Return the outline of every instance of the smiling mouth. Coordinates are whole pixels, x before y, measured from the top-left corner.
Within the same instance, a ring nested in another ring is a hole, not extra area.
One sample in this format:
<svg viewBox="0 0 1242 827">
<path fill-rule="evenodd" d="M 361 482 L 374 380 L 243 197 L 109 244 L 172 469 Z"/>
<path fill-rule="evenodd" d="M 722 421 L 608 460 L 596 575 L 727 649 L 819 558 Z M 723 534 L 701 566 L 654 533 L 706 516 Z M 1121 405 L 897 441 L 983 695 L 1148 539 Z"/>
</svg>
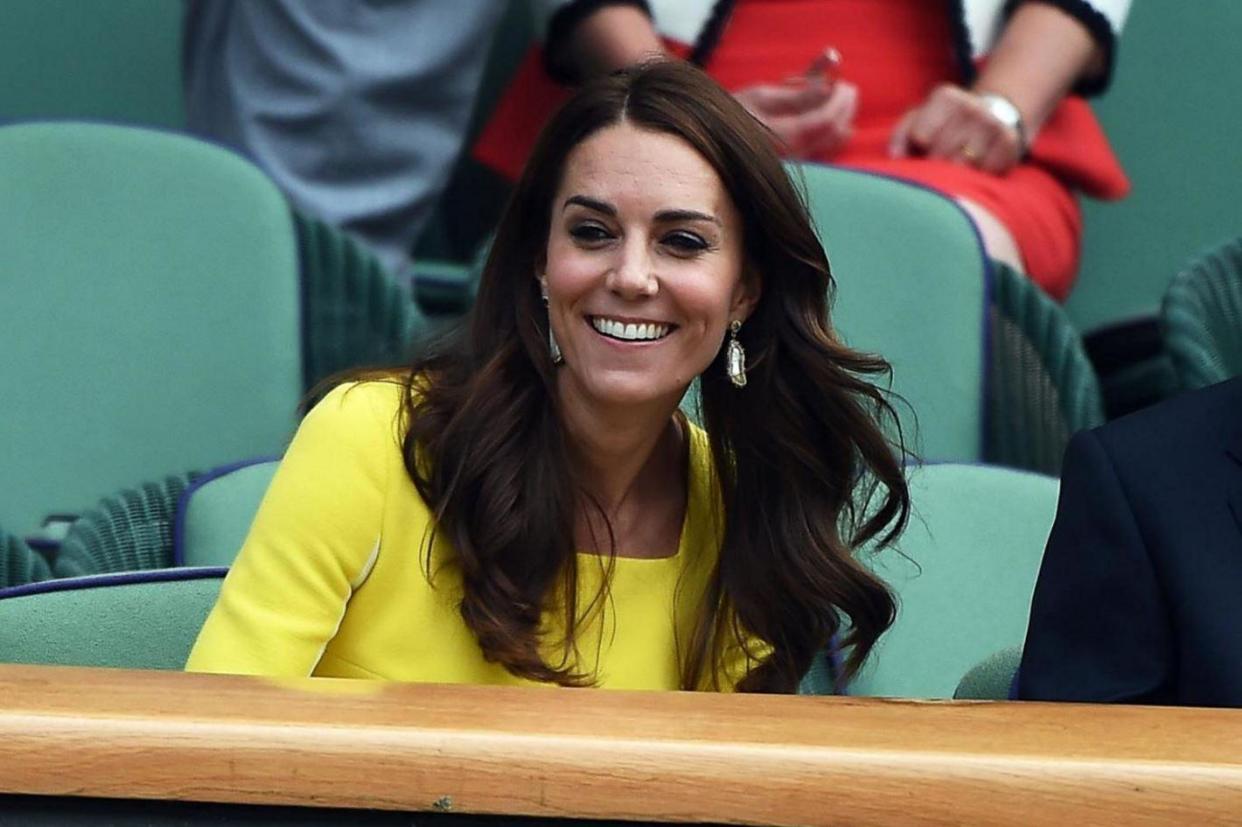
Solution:
<svg viewBox="0 0 1242 827">
<path fill-rule="evenodd" d="M 676 326 L 665 323 L 649 322 L 633 323 L 600 316 L 592 316 L 587 318 L 592 326 L 598 333 L 608 338 L 620 341 L 633 342 L 657 341 L 669 335 Z"/>
</svg>

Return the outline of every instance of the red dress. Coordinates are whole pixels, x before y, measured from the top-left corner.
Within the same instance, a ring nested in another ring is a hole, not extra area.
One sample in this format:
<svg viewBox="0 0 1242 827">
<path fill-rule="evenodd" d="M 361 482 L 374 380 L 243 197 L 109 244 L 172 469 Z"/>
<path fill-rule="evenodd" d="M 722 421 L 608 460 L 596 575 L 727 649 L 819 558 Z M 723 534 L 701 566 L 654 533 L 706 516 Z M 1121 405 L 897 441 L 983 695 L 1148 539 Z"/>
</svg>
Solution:
<svg viewBox="0 0 1242 827">
<path fill-rule="evenodd" d="M 738 0 L 718 43 L 703 68 L 725 88 L 734 91 L 759 83 L 776 83 L 802 72 L 826 46 L 834 46 L 842 55 L 841 77 L 859 87 L 859 105 L 849 142 L 832 156 L 812 159 L 877 172 L 922 184 L 952 197 L 973 201 L 997 216 L 1013 235 L 1032 279 L 1057 300 L 1067 297 L 1078 268 L 1082 223 L 1075 190 L 1102 199 L 1123 198 L 1130 186 L 1085 100 L 1067 97 L 1039 132 L 1027 160 L 1001 177 L 961 163 L 923 158 L 890 159 L 888 141 L 900 117 L 923 101 L 938 83 L 962 81 L 955 58 L 947 4 L 916 0 Z M 568 92 L 543 74 L 540 60 L 533 56 L 521 70 L 474 149 L 477 159 L 515 178 L 543 121 Z M 671 50 L 683 56 L 689 51 L 684 44 L 669 43 Z"/>
</svg>

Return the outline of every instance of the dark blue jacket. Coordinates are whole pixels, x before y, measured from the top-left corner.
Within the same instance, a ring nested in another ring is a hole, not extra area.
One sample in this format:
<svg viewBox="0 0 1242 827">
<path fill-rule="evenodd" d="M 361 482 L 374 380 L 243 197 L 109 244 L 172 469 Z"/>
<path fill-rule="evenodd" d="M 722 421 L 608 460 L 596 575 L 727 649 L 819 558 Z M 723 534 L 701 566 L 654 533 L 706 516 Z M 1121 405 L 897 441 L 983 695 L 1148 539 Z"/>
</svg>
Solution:
<svg viewBox="0 0 1242 827">
<path fill-rule="evenodd" d="M 1242 382 L 1240 378 L 1183 396 L 1076 436 L 1067 450 L 1057 515 L 1039 575 L 1017 687 L 1017 697 L 1034 700 L 1096 701 L 1242 707 Z"/>
</svg>

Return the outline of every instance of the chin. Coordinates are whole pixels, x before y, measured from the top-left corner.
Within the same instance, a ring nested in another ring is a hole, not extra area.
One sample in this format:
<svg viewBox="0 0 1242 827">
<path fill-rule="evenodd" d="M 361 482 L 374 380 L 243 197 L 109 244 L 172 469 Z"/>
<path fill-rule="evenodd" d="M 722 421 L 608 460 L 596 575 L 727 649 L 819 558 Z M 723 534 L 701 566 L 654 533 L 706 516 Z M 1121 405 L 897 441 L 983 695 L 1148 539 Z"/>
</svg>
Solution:
<svg viewBox="0 0 1242 827">
<path fill-rule="evenodd" d="M 646 372 L 611 372 L 587 377 L 575 377 L 575 382 L 586 397 L 597 403 L 614 407 L 638 407 L 672 399 L 674 405 L 681 400 L 687 386 L 664 376 L 656 377 Z"/>
</svg>

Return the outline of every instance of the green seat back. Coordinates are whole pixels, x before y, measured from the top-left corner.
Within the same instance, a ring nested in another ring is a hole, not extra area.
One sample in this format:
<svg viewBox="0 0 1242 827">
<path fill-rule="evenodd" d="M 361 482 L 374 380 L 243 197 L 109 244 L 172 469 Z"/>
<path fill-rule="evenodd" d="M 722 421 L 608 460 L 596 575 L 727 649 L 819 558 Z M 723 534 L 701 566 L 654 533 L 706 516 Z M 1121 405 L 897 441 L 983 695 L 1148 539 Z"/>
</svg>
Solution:
<svg viewBox="0 0 1242 827">
<path fill-rule="evenodd" d="M 31 530 L 46 512 L 81 511 L 101 496 L 138 480 L 281 451 L 294 426 L 301 391 L 300 300 L 295 239 L 289 212 L 280 193 L 255 167 L 223 149 L 177 135 L 99 124 L 57 123 L 0 127 L 0 293 L 4 298 L 4 358 L 0 360 L 4 428 L 0 430 L 0 520 L 20 532 Z"/>
<path fill-rule="evenodd" d="M 169 476 L 128 488 L 103 498 L 72 523 L 54 559 L 53 573 L 57 577 L 72 577 L 167 568 L 173 565 L 173 532 L 179 503 L 185 491 L 199 475 L 194 473 Z"/>
<path fill-rule="evenodd" d="M 20 539 L 10 535 L 0 529 L 0 589 L 48 579 L 52 576 L 49 566 L 42 556 L 29 547 Z"/>
<path fill-rule="evenodd" d="M 1042 553 L 1055 514 L 1058 483 L 1051 477 L 992 466 L 944 464 L 912 467 L 908 475 L 915 512 L 897 547 L 866 558 L 874 571 L 892 587 L 900 600 L 897 621 L 882 638 L 850 688 L 850 694 L 926 698 L 950 698 L 961 675 L 985 656 L 1007 646 L 1020 645 L 1024 639 L 1030 603 Z"/>
<path fill-rule="evenodd" d="M 183 669 L 194 641 L 216 599 L 224 573 L 221 569 L 177 569 L 162 571 L 53 580 L 0 591 L 0 662 L 147 669 Z"/>
<path fill-rule="evenodd" d="M 989 381 L 987 462 L 1059 475 L 1063 454 L 1071 436 L 1078 431 L 1104 423 L 1103 397 L 1099 381 L 1087 356 L 1083 341 L 1061 306 L 1057 304 L 1024 275 L 1000 263 L 993 263 Z"/>
<path fill-rule="evenodd" d="M 108 0 L 99 3 L 76 0 L 3 0 L 0 9 L 0 120 L 63 118 L 112 120 L 177 129 L 184 123 L 180 77 L 180 34 L 182 3 L 169 0 Z"/>
<path fill-rule="evenodd" d="M 1134 1 L 1118 44 L 1112 87 L 1092 105 L 1134 187 L 1125 201 L 1105 203 L 1082 198 L 1084 233 L 1080 278 L 1067 305 L 1072 319 L 1086 332 L 1107 324 L 1156 314 L 1171 275 L 1179 270 L 1189 252 L 1203 248 L 1240 231 L 1238 170 L 1242 168 L 1242 107 L 1228 103 L 1242 86 L 1242 63 L 1237 56 L 1237 32 L 1242 31 L 1242 4 L 1234 0 L 1196 0 L 1192 3 Z M 1173 60 L 1167 59 L 1172 36 L 1187 46 Z M 1153 115 L 1153 102 L 1159 101 L 1159 116 Z"/>
<path fill-rule="evenodd" d="M 1242 374 L 1242 237 L 1216 248 L 1194 261 L 1177 275 L 1169 287 L 1162 304 L 1161 325 L 1166 344 L 1181 386 L 1186 389 L 1202 388 Z"/>
<path fill-rule="evenodd" d="M 917 438 L 908 446 L 927 459 L 976 461 L 983 456 L 985 387 L 986 261 L 972 223 L 954 202 L 926 189 L 876 175 L 818 165 L 790 165 L 795 183 L 804 178 L 811 214 L 826 249 L 838 288 L 832 320 L 846 342 L 855 348 L 880 354 L 893 365 L 892 389 L 908 402 L 918 423 L 903 409 L 903 429 Z"/>
<path fill-rule="evenodd" d="M 307 389 L 343 370 L 404 362 L 416 338 L 427 331 L 427 321 L 414 303 L 409 286 L 398 282 L 369 250 L 334 226 L 296 212 L 294 216 L 304 295 L 304 376 Z"/>
<path fill-rule="evenodd" d="M 196 567 L 207 566 L 230 566 L 244 541 L 257 510 L 278 465 L 276 461 L 256 463 L 215 475 L 209 475 L 193 484 L 183 498 L 176 525 L 174 559 L 177 565 Z"/>
<path fill-rule="evenodd" d="M 1015 676 L 1021 660 L 1022 646 L 1011 646 L 989 656 L 970 669 L 959 682 L 953 697 L 962 700 L 1007 700 Z"/>
</svg>

